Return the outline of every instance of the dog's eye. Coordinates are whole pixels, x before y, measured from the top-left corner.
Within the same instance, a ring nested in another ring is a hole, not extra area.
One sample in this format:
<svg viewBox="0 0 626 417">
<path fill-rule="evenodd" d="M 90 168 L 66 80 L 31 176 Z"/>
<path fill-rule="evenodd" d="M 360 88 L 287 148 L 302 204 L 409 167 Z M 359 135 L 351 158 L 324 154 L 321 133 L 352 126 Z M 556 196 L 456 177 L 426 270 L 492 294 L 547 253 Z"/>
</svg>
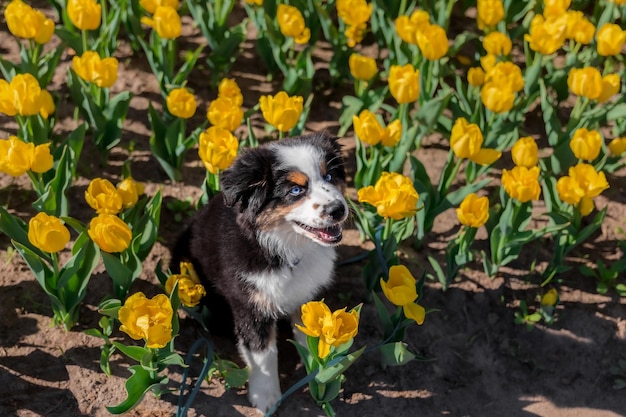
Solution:
<svg viewBox="0 0 626 417">
<path fill-rule="evenodd" d="M 329 173 L 328 173 L 324 176 L 324 180 L 327 182 L 331 182 L 333 178 L 331 174 Z"/>
<path fill-rule="evenodd" d="M 292 186 L 289 192 L 289 194 L 293 196 L 297 196 L 305 192 L 305 190 L 303 187 L 299 186 L 295 185 L 297 186 Z"/>
</svg>

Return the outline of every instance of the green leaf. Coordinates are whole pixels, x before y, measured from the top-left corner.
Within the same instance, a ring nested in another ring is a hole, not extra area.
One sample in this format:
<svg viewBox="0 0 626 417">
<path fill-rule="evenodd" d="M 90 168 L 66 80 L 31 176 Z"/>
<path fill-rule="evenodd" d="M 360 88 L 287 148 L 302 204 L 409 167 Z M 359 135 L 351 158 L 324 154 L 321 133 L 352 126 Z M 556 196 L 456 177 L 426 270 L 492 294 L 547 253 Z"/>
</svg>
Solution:
<svg viewBox="0 0 626 417">
<path fill-rule="evenodd" d="M 56 281 L 52 269 L 44 262 L 40 256 L 24 245 L 14 240 L 13 239 L 13 244 L 24 259 L 42 288 L 48 295 L 57 297 Z"/>
<path fill-rule="evenodd" d="M 416 355 L 409 351 L 406 344 L 402 342 L 395 342 L 386 344 L 380 347 L 381 355 L 382 367 L 393 366 L 398 366 L 403 365 L 415 359 Z"/>
<path fill-rule="evenodd" d="M 319 371 L 315 378 L 315 381 L 322 384 L 326 384 L 331 382 L 346 371 L 361 355 L 365 351 L 365 346 L 360 349 L 341 358 L 335 365 L 329 366 Z"/>
<path fill-rule="evenodd" d="M 245 386 L 248 381 L 249 377 L 249 372 L 247 368 L 241 368 L 243 369 L 236 368 L 232 368 L 227 371 L 223 374 L 225 384 L 227 388 L 240 388 Z"/>
<path fill-rule="evenodd" d="M 118 315 L 119 308 L 121 307 L 122 303 L 119 299 L 108 299 L 101 302 L 98 307 L 98 312 L 103 315 L 117 319 Z"/>
<path fill-rule="evenodd" d="M 38 257 L 45 260 L 49 263 L 51 263 L 52 259 L 49 254 L 43 252 L 30 243 L 28 236 L 28 225 L 18 217 L 10 214 L 4 206 L 0 204 L 0 231 L 7 235 L 12 240 L 27 248 Z"/>
<path fill-rule="evenodd" d="M 384 303 L 380 299 L 376 293 L 376 292 L 372 291 L 372 295 L 378 314 L 382 326 L 384 331 L 385 336 L 390 336 L 393 331 L 394 327 L 391 317 Z"/>
<path fill-rule="evenodd" d="M 315 358 L 311 354 L 310 350 L 305 347 L 301 345 L 295 340 L 289 340 L 295 347 L 299 354 L 302 361 L 305 366 L 306 373 L 309 374 L 312 370 L 315 363 Z"/>
<path fill-rule="evenodd" d="M 113 340 L 113 345 L 123 353 L 130 358 L 140 363 L 142 359 L 146 354 L 151 354 L 150 350 L 146 348 L 138 346 L 127 346 Z"/>
<path fill-rule="evenodd" d="M 127 397 L 123 402 L 116 406 L 108 406 L 106 407 L 109 412 L 113 414 L 121 414 L 126 412 L 137 406 L 147 392 L 154 389 L 158 388 L 160 384 L 167 382 L 167 377 L 161 377 L 158 379 L 152 379 L 149 372 L 145 370 L 139 365 L 130 366 L 131 376 L 127 381 L 125 385 L 127 393 Z"/>
</svg>

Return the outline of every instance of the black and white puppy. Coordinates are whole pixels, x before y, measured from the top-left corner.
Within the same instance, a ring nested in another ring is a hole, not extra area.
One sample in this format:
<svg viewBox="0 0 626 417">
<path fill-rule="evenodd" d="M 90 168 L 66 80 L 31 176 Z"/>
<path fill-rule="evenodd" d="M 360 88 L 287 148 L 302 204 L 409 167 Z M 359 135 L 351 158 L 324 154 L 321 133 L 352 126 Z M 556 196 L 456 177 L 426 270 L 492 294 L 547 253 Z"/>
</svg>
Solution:
<svg viewBox="0 0 626 417">
<path fill-rule="evenodd" d="M 302 304 L 311 300 L 331 282 L 336 254 L 334 248 L 342 238 L 342 224 L 348 216 L 348 207 L 342 194 L 345 188 L 345 174 L 338 141 L 324 132 L 279 141 L 242 151 L 231 167 L 221 174 L 222 193 L 214 197 L 194 218 L 190 227 L 179 240 L 173 252 L 171 269 L 176 269 L 180 261 L 191 261 L 207 289 L 207 304 L 215 318 L 221 319 L 213 304 L 225 300 L 231 312 L 240 354 L 250 368 L 248 395 L 252 405 L 266 412 L 281 396 L 278 372 L 276 334 L 277 318 L 296 317 Z"/>
</svg>

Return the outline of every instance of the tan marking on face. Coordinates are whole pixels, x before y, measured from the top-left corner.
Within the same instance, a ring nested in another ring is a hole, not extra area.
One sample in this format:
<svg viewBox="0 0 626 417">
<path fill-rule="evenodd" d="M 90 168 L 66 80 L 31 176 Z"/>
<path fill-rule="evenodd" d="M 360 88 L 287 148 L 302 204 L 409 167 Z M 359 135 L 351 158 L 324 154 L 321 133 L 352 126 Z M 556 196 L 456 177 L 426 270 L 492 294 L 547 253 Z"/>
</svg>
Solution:
<svg viewBox="0 0 626 417">
<path fill-rule="evenodd" d="M 295 172 L 289 172 L 286 176 L 287 180 L 297 185 L 304 187 L 306 187 L 308 183 L 308 179 L 307 175 L 301 172 L 297 172 L 293 171 Z"/>
<path fill-rule="evenodd" d="M 322 177 L 326 175 L 327 168 L 326 163 L 326 161 L 321 161 L 320 164 L 320 172 L 322 176 Z"/>
</svg>

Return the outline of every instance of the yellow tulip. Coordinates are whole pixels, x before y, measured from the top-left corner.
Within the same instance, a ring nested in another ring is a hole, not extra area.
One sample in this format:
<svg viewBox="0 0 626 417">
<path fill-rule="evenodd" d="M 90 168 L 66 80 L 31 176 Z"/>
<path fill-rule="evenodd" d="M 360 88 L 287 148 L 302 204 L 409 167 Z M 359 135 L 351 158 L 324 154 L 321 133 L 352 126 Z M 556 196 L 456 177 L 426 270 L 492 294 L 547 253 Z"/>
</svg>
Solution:
<svg viewBox="0 0 626 417">
<path fill-rule="evenodd" d="M 416 36 L 417 44 L 423 56 L 428 60 L 437 60 L 443 57 L 447 54 L 449 46 L 447 36 L 445 30 L 440 26 L 433 24 L 428 24 L 418 31 Z"/>
<path fill-rule="evenodd" d="M 8 140 L 0 140 L 0 171 L 8 174 L 14 177 L 20 176 L 24 174 L 31 168 L 33 155 L 35 146 L 31 143 L 26 143 L 22 141 L 15 136 L 10 136 Z"/>
<path fill-rule="evenodd" d="M 286 92 L 281 91 L 274 96 L 261 96 L 259 100 L 260 108 L 265 120 L 280 131 L 287 132 L 293 128 L 298 122 L 303 110 L 303 98 L 300 96 L 288 96 Z"/>
<path fill-rule="evenodd" d="M 484 84 L 485 74 L 484 70 L 480 67 L 471 67 L 473 68 L 469 68 L 467 76 L 468 83 L 472 86 L 481 86 Z"/>
<path fill-rule="evenodd" d="M 481 57 L 480 56 L 480 61 L 482 69 L 485 71 L 485 75 L 495 67 L 498 62 L 498 58 L 494 55 L 492 55 L 488 54 Z"/>
<path fill-rule="evenodd" d="M 234 79 L 223 78 L 218 86 L 218 97 L 223 98 L 231 99 L 236 105 L 241 107 L 243 104 L 243 96 L 239 87 Z"/>
<path fill-rule="evenodd" d="M 500 32 L 494 31 L 485 36 L 483 40 L 482 44 L 485 50 L 489 54 L 499 56 L 505 56 L 510 54 L 512 49 L 512 43 L 509 37 L 505 34 Z"/>
<path fill-rule="evenodd" d="M 337 0 L 336 7 L 339 18 L 343 20 L 348 26 L 358 26 L 368 22 L 371 16 L 373 7 L 372 3 L 367 3 L 366 0 Z"/>
<path fill-rule="evenodd" d="M 543 295 L 541 299 L 541 305 L 544 306 L 555 306 L 558 300 L 558 293 L 556 289 L 552 288 Z"/>
<path fill-rule="evenodd" d="M 295 324 L 298 329 L 308 336 L 320 338 L 318 340 L 318 356 L 321 358 L 326 358 L 330 352 L 330 346 L 339 347 L 346 343 L 356 336 L 358 332 L 358 324 L 359 320 L 358 313 L 354 310 L 346 313 L 345 308 L 332 312 L 324 302 L 313 301 L 303 305 L 301 308 L 303 325 Z"/>
<path fill-rule="evenodd" d="M 552 16 L 560 16 L 566 13 L 571 4 L 571 0 L 544 0 L 543 3 L 544 8 L 543 11 L 543 15 L 547 17 Z"/>
<path fill-rule="evenodd" d="M 619 74 L 609 74 L 602 77 L 602 91 L 597 100 L 598 102 L 602 103 L 607 101 L 619 92 L 621 87 L 621 82 Z"/>
<path fill-rule="evenodd" d="M 523 203 L 533 200 L 538 200 L 540 195 L 541 189 L 538 179 L 539 178 L 540 170 L 537 166 L 531 168 L 527 168 L 523 166 L 515 166 L 512 170 L 503 169 L 501 181 L 504 189 L 509 196 Z"/>
<path fill-rule="evenodd" d="M 78 29 L 85 30 L 95 30 L 100 26 L 102 14 L 101 5 L 94 0 L 68 0 L 67 5 L 67 12 L 71 21 Z"/>
<path fill-rule="evenodd" d="M 364 23 L 357 25 L 348 25 L 345 30 L 344 34 L 346 38 L 346 43 L 348 47 L 353 48 L 360 42 L 362 41 L 367 29 L 367 25 Z"/>
<path fill-rule="evenodd" d="M 35 9 L 19 0 L 12 0 L 6 7 L 4 14 L 9 31 L 16 37 L 27 39 L 33 39 L 39 44 L 45 44 L 50 40 L 54 32 L 55 25 L 53 21 L 49 19 L 40 11 Z"/>
<path fill-rule="evenodd" d="M 322 335 L 323 332 L 324 322 L 329 318 L 333 316 L 328 306 L 322 301 L 311 301 L 301 306 L 301 318 L 303 325 L 297 325 L 298 328 L 305 334 L 312 337 L 318 337 Z"/>
<path fill-rule="evenodd" d="M 513 107 L 515 100 L 515 93 L 508 87 L 500 85 L 494 82 L 486 82 L 481 89 L 481 101 L 486 108 L 495 113 L 502 113 L 510 111 Z"/>
<path fill-rule="evenodd" d="M 593 198 L 599 196 L 601 192 L 609 188 L 609 185 L 606 179 L 604 172 L 597 172 L 593 166 L 588 164 L 580 163 L 573 167 L 570 167 L 568 172 L 569 176 L 576 181 L 584 192 L 584 197 Z"/>
<path fill-rule="evenodd" d="M 102 88 L 109 88 L 117 81 L 118 63 L 117 58 L 109 57 L 103 59 L 94 51 L 86 51 L 81 57 L 75 56 L 72 60 L 72 68 L 80 78 L 88 82 L 93 83 Z"/>
<path fill-rule="evenodd" d="M 153 28 L 162 39 L 174 39 L 180 37 L 182 30 L 182 25 L 180 16 L 175 8 L 168 6 L 157 6 L 151 19 L 145 16 L 141 18 L 141 23 L 142 23 Z"/>
<path fill-rule="evenodd" d="M 407 15 L 400 15 L 395 21 L 395 26 L 396 32 L 400 38 L 405 42 L 412 44 L 417 44 L 416 36 L 417 32 L 415 27 L 412 23 Z"/>
<path fill-rule="evenodd" d="M 505 17 L 504 8 L 502 0 L 477 0 L 477 21 L 479 29 L 491 28 L 497 25 Z"/>
<path fill-rule="evenodd" d="M 572 68 L 569 72 L 567 81 L 569 89 L 573 94 L 591 99 L 597 99 L 602 95 L 603 89 L 603 81 L 602 76 L 599 70 L 593 67 L 587 67 L 583 68 Z"/>
<path fill-rule="evenodd" d="M 358 116 L 354 115 L 353 118 L 353 124 L 355 133 L 359 140 L 369 145 L 375 145 L 381 142 L 384 133 L 384 129 L 374 114 L 365 108 Z"/>
<path fill-rule="evenodd" d="M 40 97 L 40 103 L 41 105 L 39 113 L 44 119 L 48 118 L 50 114 L 53 114 L 56 108 L 52 95 L 46 90 L 41 90 Z"/>
<path fill-rule="evenodd" d="M 544 55 L 549 55 L 555 52 L 564 45 L 567 33 L 567 20 L 565 15 L 557 17 L 544 18 L 542 15 L 535 15 L 531 22 L 529 33 L 523 37 L 529 44 L 529 48 Z"/>
<path fill-rule="evenodd" d="M 592 22 L 588 20 L 586 16 L 580 11 L 568 11 L 566 14 L 566 22 L 567 28 L 565 37 L 568 39 L 572 39 L 581 44 L 586 45 L 590 44 L 592 42 L 596 29 Z"/>
<path fill-rule="evenodd" d="M 131 177 L 127 177 L 121 182 L 117 186 L 117 190 L 122 199 L 123 208 L 129 208 L 133 206 L 138 202 L 139 196 L 143 194 L 144 190 L 144 186 L 141 182 L 137 182 Z"/>
<path fill-rule="evenodd" d="M 381 176 L 374 186 L 368 186 L 358 190 L 358 200 L 362 203 L 367 203 L 375 207 L 379 215 L 384 218 L 391 218 L 395 220 L 400 220 L 414 215 L 417 210 L 417 204 L 419 197 L 410 178 L 397 173 L 383 172 Z"/>
<path fill-rule="evenodd" d="M 180 274 L 171 275 L 167 280 L 165 284 L 166 293 L 171 294 L 172 291 L 175 284 L 178 283 L 178 295 L 182 304 L 188 307 L 193 307 L 199 304 L 200 300 L 206 295 L 206 291 L 194 269 L 192 264 L 188 262 L 180 262 Z"/>
<path fill-rule="evenodd" d="M 85 200 L 97 213 L 110 214 L 117 214 L 123 207 L 123 199 L 121 194 L 111 182 L 105 179 L 99 178 L 95 178 L 90 183 L 85 193 Z"/>
<path fill-rule="evenodd" d="M 9 83 L 5 79 L 0 79 L 0 113 L 3 113 L 9 116 L 15 116 L 17 113 L 14 103 L 14 95 Z"/>
<path fill-rule="evenodd" d="M 416 290 L 416 280 L 406 266 L 402 265 L 393 265 L 389 271 L 389 277 L 386 282 L 382 277 L 380 280 L 381 287 L 387 299 L 394 305 L 403 307 L 403 311 L 406 317 L 412 319 L 419 325 L 423 324 L 425 316 L 425 309 L 414 301 L 419 297 Z"/>
<path fill-rule="evenodd" d="M 30 116 L 39 114 L 42 108 L 42 98 L 41 89 L 37 80 L 34 76 L 29 73 L 15 75 L 9 85 L 13 95 L 13 105 L 17 114 L 24 116 Z"/>
<path fill-rule="evenodd" d="M 619 156 L 626 152 L 626 137 L 621 137 L 623 138 L 616 138 L 611 141 L 608 146 L 611 155 L 615 156 Z"/>
<path fill-rule="evenodd" d="M 307 43 L 310 38 L 310 31 L 307 27 L 303 15 L 296 7 L 284 4 L 279 4 L 277 8 L 276 17 L 281 33 L 287 37 L 293 37 L 296 43 L 303 44 Z"/>
<path fill-rule="evenodd" d="M 418 32 L 426 25 L 430 24 L 430 15 L 425 10 L 417 9 L 412 12 L 411 16 L 401 15 L 396 19 L 395 24 L 396 31 L 401 39 L 405 42 L 418 45 L 416 37 Z"/>
<path fill-rule="evenodd" d="M 361 55 L 357 53 L 352 53 L 349 58 L 349 68 L 351 73 L 354 78 L 363 81 L 370 81 L 377 74 L 378 70 L 376 60 L 372 58 Z"/>
<path fill-rule="evenodd" d="M 159 6 L 168 6 L 178 10 L 179 0 L 139 0 L 139 3 L 148 13 L 153 14 Z"/>
<path fill-rule="evenodd" d="M 244 115 L 242 108 L 229 98 L 218 97 L 210 103 L 207 113 L 207 118 L 214 126 L 218 126 L 231 132 L 234 132 L 242 123 Z"/>
<path fill-rule="evenodd" d="M 450 147 L 457 158 L 464 159 L 468 159 L 480 165 L 490 165 L 500 158 L 501 152 L 494 149 L 481 148 L 484 140 L 483 136 L 477 124 L 469 123 L 465 118 L 461 117 L 456 120 L 451 132 L 450 143 Z"/>
<path fill-rule="evenodd" d="M 263 4 L 263 0 L 245 0 L 247 4 L 255 5 L 260 6 L 264 5 Z"/>
<path fill-rule="evenodd" d="M 213 174 L 217 174 L 220 171 L 227 169 L 233 162 L 237 155 L 239 144 L 234 135 L 228 130 L 215 126 L 211 126 L 199 135 L 199 147 L 198 154 L 207 170 Z"/>
<path fill-rule="evenodd" d="M 28 239 L 31 244 L 44 252 L 55 253 L 61 251 L 70 240 L 70 235 L 69 231 L 59 218 L 40 212 L 29 221 L 28 230 Z"/>
<path fill-rule="evenodd" d="M 33 150 L 31 165 L 30 170 L 36 173 L 42 173 L 46 172 L 52 168 L 54 164 L 54 159 L 50 152 L 50 143 L 35 146 Z"/>
<path fill-rule="evenodd" d="M 167 110 L 174 116 L 185 119 L 192 117 L 195 113 L 197 107 L 197 103 L 194 95 L 185 88 L 176 88 L 171 90 L 166 99 Z"/>
<path fill-rule="evenodd" d="M 480 197 L 475 193 L 469 193 L 464 199 L 456 210 L 457 216 L 461 224 L 474 228 L 478 228 L 485 224 L 489 217 L 489 201 L 486 196 Z"/>
<path fill-rule="evenodd" d="M 610 187 L 603 172 L 597 172 L 592 165 L 580 163 L 575 166 L 569 168 L 568 175 L 558 179 L 556 186 L 560 199 L 566 203 L 577 206 L 578 209 L 583 216 L 590 214 L 594 207 L 593 198 L 598 196 L 603 191 Z"/>
<path fill-rule="evenodd" d="M 414 68 L 410 63 L 403 66 L 393 65 L 390 67 L 388 81 L 390 91 L 395 100 L 400 104 L 410 103 L 416 101 L 419 96 L 420 90 L 419 78 L 420 74 L 419 70 Z"/>
<path fill-rule="evenodd" d="M 512 158 L 515 165 L 530 168 L 538 164 L 538 147 L 534 137 L 527 136 L 519 139 L 513 146 L 511 152 Z"/>
<path fill-rule="evenodd" d="M 590 161 L 597 158 L 601 149 L 603 140 L 599 131 L 595 130 L 589 130 L 585 128 L 579 128 L 574 133 L 569 143 L 570 147 L 576 158 Z"/>
<path fill-rule="evenodd" d="M 400 140 L 402 133 L 402 126 L 400 120 L 395 120 L 384 128 L 379 122 L 375 115 L 366 109 L 361 112 L 358 116 L 353 116 L 353 124 L 355 131 L 357 137 L 363 142 L 370 145 L 375 145 L 382 142 L 383 146 L 395 146 Z"/>
<path fill-rule="evenodd" d="M 613 56 L 621 54 L 623 46 L 626 41 L 626 32 L 619 25 L 611 23 L 606 23 L 598 29 L 596 34 L 597 50 L 599 55 L 604 56 Z"/>
<path fill-rule="evenodd" d="M 164 348 L 172 338 L 172 318 L 174 313 L 169 298 L 164 294 L 159 294 L 149 300 L 143 293 L 139 292 L 128 297 L 124 304 L 118 311 L 118 317 L 121 323 L 120 330 L 126 333 L 135 340 L 145 340 L 147 348 Z"/>
<path fill-rule="evenodd" d="M 556 188 L 560 199 L 568 204 L 577 205 L 585 195 L 584 191 L 575 179 L 569 176 L 565 176 L 558 179 L 557 182 Z"/>
<path fill-rule="evenodd" d="M 402 135 L 402 125 L 400 120 L 396 119 L 389 123 L 385 128 L 384 134 L 380 142 L 385 146 L 392 147 L 398 144 L 401 139 Z"/>
<path fill-rule="evenodd" d="M 514 92 L 518 92 L 522 90 L 524 86 L 524 78 L 520 67 L 511 62 L 498 62 L 486 72 L 485 79 L 485 83 L 491 82 L 502 89 L 508 89 Z"/>
<path fill-rule="evenodd" d="M 125 251 L 129 246 L 132 239 L 132 233 L 130 227 L 116 215 L 110 214 L 100 214 L 92 219 L 89 225 L 88 233 L 90 237 L 98 246 L 103 251 L 109 253 L 116 253 Z"/>
</svg>

